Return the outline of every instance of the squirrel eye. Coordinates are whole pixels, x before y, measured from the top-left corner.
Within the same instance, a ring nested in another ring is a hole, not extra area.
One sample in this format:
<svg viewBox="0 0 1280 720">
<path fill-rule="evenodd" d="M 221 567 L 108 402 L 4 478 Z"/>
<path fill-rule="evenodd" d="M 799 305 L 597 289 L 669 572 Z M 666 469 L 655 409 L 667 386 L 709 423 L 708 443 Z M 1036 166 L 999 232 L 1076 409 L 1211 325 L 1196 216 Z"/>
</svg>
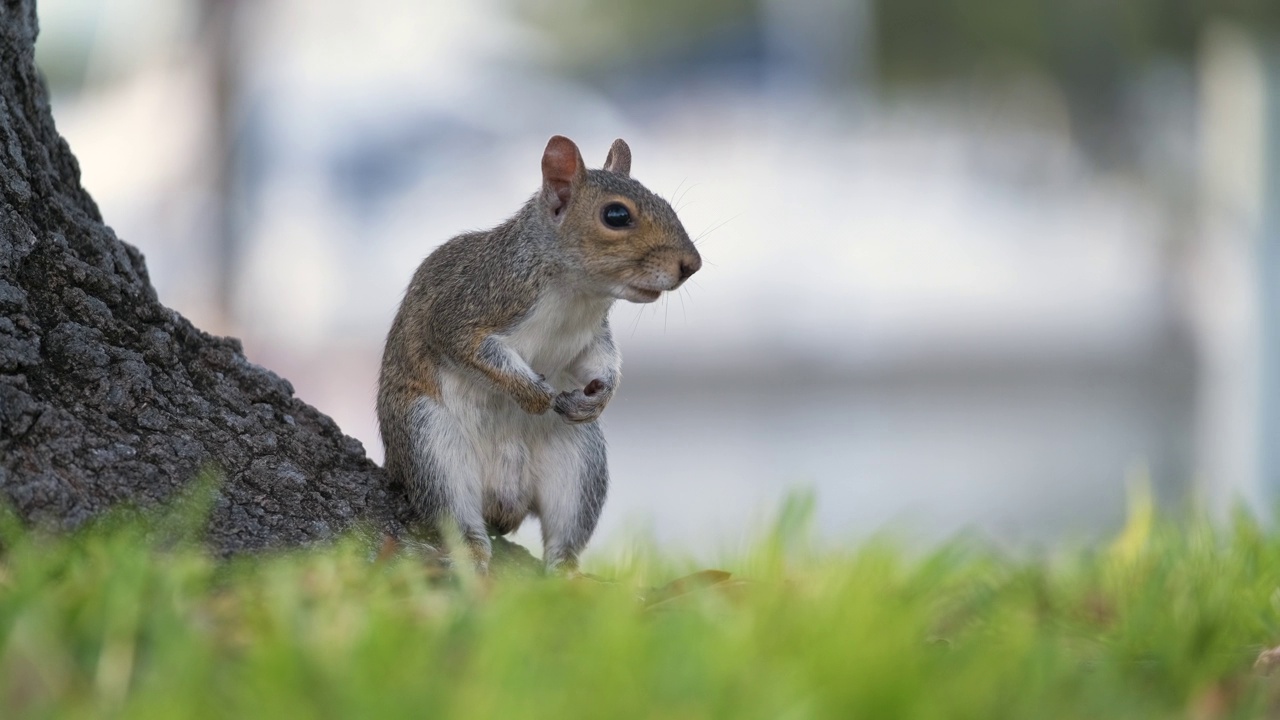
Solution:
<svg viewBox="0 0 1280 720">
<path fill-rule="evenodd" d="M 623 205 L 619 203 L 610 203 L 604 207 L 602 214 L 603 221 L 608 227 L 619 228 L 626 227 L 632 224 L 632 219 L 630 211 Z"/>
</svg>

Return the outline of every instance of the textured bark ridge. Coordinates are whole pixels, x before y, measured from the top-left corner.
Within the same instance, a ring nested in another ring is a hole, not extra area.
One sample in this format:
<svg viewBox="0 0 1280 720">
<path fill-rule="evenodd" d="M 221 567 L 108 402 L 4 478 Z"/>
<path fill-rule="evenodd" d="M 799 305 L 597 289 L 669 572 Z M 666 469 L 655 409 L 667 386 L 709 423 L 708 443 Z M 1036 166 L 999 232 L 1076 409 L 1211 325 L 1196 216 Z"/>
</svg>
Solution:
<svg viewBox="0 0 1280 720">
<path fill-rule="evenodd" d="M 294 397 L 290 383 L 247 361 L 237 340 L 209 336 L 159 302 L 149 280 L 142 255 L 104 226 L 96 205 L 80 185 L 77 162 L 54 126 L 44 85 L 33 64 L 37 26 L 35 0 L 0 0 L 0 503 L 9 503 L 26 522 L 67 529 L 120 502 L 145 507 L 167 500 L 208 467 L 225 475 L 210 520 L 208 542 L 221 553 L 321 541 L 362 521 L 398 535 L 407 506 L 402 493 L 328 417 Z"/>
</svg>

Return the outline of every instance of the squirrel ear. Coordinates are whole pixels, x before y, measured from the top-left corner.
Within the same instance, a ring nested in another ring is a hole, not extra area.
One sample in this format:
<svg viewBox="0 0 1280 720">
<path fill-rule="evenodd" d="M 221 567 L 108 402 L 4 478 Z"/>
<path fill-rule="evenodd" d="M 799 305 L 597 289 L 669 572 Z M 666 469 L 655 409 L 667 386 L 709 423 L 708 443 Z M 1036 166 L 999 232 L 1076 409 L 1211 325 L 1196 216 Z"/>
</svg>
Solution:
<svg viewBox="0 0 1280 720">
<path fill-rule="evenodd" d="M 619 137 L 613 142 L 607 155 L 603 169 L 607 171 L 629 176 L 631 161 L 631 152 L 626 142 Z"/>
<path fill-rule="evenodd" d="M 558 215 L 569 202 L 572 192 L 573 185 L 582 179 L 586 172 L 582 158 L 577 146 L 568 138 L 556 135 L 549 140 L 542 159 L 542 168 L 544 192 L 554 212 Z"/>
</svg>

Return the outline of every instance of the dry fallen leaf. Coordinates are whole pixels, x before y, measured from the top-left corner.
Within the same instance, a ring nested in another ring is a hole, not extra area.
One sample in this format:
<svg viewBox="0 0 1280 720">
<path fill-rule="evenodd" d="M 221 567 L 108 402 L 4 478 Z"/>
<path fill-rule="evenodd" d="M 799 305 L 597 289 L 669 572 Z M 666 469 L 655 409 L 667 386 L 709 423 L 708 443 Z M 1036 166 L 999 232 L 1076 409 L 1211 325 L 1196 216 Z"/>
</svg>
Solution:
<svg viewBox="0 0 1280 720">
<path fill-rule="evenodd" d="M 1280 665 L 1280 646 L 1261 651 L 1254 663 L 1254 669 L 1259 671 L 1264 675 L 1269 675 L 1272 670 L 1278 665 Z"/>
<path fill-rule="evenodd" d="M 713 588 L 717 589 L 735 587 L 745 584 L 741 581 L 729 582 L 732 574 L 719 570 L 703 570 L 672 581 L 661 587 L 652 589 L 640 597 L 645 609 L 650 610 L 671 605 L 675 601 L 693 593 Z"/>
</svg>

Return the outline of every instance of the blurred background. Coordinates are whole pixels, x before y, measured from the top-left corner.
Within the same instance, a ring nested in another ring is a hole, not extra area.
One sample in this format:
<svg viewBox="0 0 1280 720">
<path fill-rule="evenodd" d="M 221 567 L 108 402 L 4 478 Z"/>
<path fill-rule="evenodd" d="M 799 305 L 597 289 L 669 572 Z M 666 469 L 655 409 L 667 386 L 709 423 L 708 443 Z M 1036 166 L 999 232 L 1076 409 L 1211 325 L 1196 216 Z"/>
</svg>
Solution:
<svg viewBox="0 0 1280 720">
<path fill-rule="evenodd" d="M 815 490 L 820 531 L 842 541 L 886 530 L 926 544 L 966 530 L 1014 547 L 1103 538 L 1123 521 L 1126 481 L 1147 476 L 1165 507 L 1270 508 L 1279 479 L 1280 372 L 1280 8 L 1273 0 L 1027 2 L 1023 0 L 377 0 L 41 0 L 37 58 L 50 84 L 56 122 L 81 162 L 84 183 L 119 236 L 143 249 L 161 299 L 208 331 L 242 337 L 250 359 L 274 370 L 381 460 L 373 407 L 381 344 L 409 277 L 422 258 L 451 235 L 500 223 L 539 187 L 541 148 L 555 132 L 575 138 L 590 166 L 599 166 L 613 137 L 630 141 L 634 176 L 674 203 L 707 262 L 682 292 L 652 306 L 617 305 L 612 321 L 625 358 L 625 383 L 603 420 L 611 445 L 612 491 L 594 547 L 606 549 L 637 530 L 694 552 L 733 546 L 794 487 Z M 536 525 L 520 535 L 537 546 Z"/>
</svg>

